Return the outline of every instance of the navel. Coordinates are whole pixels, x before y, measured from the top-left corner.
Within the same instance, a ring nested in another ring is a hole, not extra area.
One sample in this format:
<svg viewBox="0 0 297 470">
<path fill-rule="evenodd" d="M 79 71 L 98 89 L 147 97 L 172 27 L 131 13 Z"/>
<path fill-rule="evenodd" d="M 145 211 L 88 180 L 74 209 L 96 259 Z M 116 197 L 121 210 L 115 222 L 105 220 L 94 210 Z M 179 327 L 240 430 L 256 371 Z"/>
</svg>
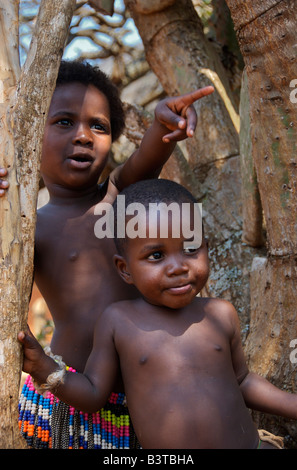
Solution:
<svg viewBox="0 0 297 470">
<path fill-rule="evenodd" d="M 142 356 L 139 360 L 139 364 L 142 365 L 146 364 L 146 363 L 148 359 L 148 357 L 146 356 Z"/>
<path fill-rule="evenodd" d="M 69 257 L 68 257 L 70 261 L 76 261 L 78 257 L 78 252 L 76 251 L 72 251 L 71 253 L 70 251 Z"/>
</svg>

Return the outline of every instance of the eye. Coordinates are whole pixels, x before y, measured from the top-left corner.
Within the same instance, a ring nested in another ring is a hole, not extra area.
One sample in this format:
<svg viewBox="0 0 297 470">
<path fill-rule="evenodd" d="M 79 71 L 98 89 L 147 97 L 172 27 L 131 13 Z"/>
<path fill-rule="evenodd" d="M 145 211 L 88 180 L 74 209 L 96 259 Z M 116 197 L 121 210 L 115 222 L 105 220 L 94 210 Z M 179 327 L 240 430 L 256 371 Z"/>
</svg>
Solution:
<svg viewBox="0 0 297 470">
<path fill-rule="evenodd" d="M 199 248 L 197 245 L 192 245 L 194 246 L 188 245 L 190 246 L 185 246 L 183 252 L 184 250 L 184 253 L 189 255 L 196 254 L 198 252 Z"/>
<path fill-rule="evenodd" d="M 105 131 L 105 130 L 104 126 L 98 123 L 96 123 L 92 125 L 91 128 L 92 128 L 99 131 Z"/>
<path fill-rule="evenodd" d="M 162 259 L 163 257 L 163 255 L 161 251 L 156 251 L 152 253 L 146 258 L 149 260 L 157 261 Z"/>
<path fill-rule="evenodd" d="M 70 119 L 66 118 L 63 118 L 58 120 L 57 119 L 56 124 L 57 124 L 61 126 L 67 127 L 72 125 L 72 121 Z"/>
<path fill-rule="evenodd" d="M 109 125 L 105 123 L 103 123 L 99 121 L 96 121 L 91 124 L 91 128 L 96 131 L 109 134 L 110 132 Z"/>
</svg>

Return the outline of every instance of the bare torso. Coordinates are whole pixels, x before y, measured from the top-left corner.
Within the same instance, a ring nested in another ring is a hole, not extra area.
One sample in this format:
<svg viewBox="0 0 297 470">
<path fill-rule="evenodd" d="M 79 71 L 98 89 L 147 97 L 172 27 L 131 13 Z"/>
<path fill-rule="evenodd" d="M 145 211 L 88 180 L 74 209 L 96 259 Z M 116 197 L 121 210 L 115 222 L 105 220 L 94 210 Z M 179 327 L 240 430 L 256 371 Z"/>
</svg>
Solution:
<svg viewBox="0 0 297 470">
<path fill-rule="evenodd" d="M 245 404 L 233 369 L 230 350 L 230 334 L 228 325 L 224 325 L 213 312 L 208 299 L 200 299 L 192 305 L 185 308 L 183 312 L 156 308 L 139 299 L 135 302 L 120 302 L 112 323 L 116 329 L 114 337 L 116 348 L 120 357 L 121 367 L 130 414 L 137 435 L 144 448 L 256 448 L 258 443 L 258 434 Z"/>
<path fill-rule="evenodd" d="M 94 216 L 94 206 L 97 201 L 91 200 L 80 203 L 75 201 L 71 204 L 56 205 L 48 204 L 38 211 L 36 234 L 35 281 L 46 301 L 54 321 L 55 328 L 51 346 L 54 352 L 63 356 L 64 361 L 79 371 L 83 371 L 87 359 L 92 348 L 94 326 L 98 313 L 106 308 L 110 303 L 119 300 L 132 298 L 136 296 L 136 291 L 121 280 L 113 264 L 112 257 L 115 251 L 113 239 L 106 239 L 99 240 L 94 233 L 94 225 L 99 216 Z"/>
</svg>

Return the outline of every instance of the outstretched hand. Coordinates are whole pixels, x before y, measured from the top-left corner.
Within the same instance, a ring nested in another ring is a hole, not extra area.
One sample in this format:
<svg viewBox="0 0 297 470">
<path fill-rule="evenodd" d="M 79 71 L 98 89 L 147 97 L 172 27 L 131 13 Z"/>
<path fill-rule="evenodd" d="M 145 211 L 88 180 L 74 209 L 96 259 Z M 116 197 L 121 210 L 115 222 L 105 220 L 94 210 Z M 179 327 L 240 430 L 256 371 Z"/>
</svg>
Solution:
<svg viewBox="0 0 297 470">
<path fill-rule="evenodd" d="M 155 116 L 158 121 L 172 131 L 164 136 L 163 137 L 163 141 L 167 143 L 171 141 L 179 141 L 188 137 L 192 137 L 196 128 L 197 122 L 197 115 L 193 103 L 199 99 L 213 93 L 215 87 L 211 86 L 208 86 L 201 89 L 199 89 L 181 96 L 168 98 L 160 101 L 156 107 Z"/>
<path fill-rule="evenodd" d="M 0 168 L 0 196 L 1 198 L 4 194 L 5 196 L 5 191 L 8 189 L 9 185 L 9 183 L 5 180 L 1 179 L 1 177 L 6 177 L 7 175 L 7 170 L 4 168 Z"/>
</svg>

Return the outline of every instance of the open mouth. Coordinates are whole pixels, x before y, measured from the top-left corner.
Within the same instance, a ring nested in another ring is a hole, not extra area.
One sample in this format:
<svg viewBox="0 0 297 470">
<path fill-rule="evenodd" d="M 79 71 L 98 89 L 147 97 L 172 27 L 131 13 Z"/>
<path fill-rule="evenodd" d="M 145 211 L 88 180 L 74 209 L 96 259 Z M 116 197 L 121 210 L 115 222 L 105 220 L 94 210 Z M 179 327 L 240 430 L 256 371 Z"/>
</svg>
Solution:
<svg viewBox="0 0 297 470">
<path fill-rule="evenodd" d="M 68 157 L 67 160 L 72 168 L 79 169 L 85 169 L 90 167 L 93 161 L 92 157 L 88 156 L 90 155 L 80 154 L 76 154 Z"/>
</svg>

